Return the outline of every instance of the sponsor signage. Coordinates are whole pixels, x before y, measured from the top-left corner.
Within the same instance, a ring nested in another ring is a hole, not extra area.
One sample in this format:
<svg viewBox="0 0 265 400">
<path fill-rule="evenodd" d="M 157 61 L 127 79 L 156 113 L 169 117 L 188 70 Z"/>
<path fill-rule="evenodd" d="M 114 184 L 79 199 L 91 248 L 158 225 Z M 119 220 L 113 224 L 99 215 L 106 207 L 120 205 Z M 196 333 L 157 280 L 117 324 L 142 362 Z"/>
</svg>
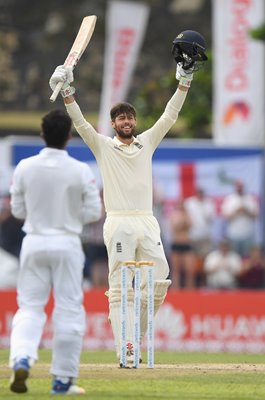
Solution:
<svg viewBox="0 0 265 400">
<path fill-rule="evenodd" d="M 183 290 L 179 292 L 170 291 L 155 320 L 155 350 L 176 351 L 237 352 L 265 353 L 265 291 L 210 291 L 206 290 L 188 291 Z M 86 325 L 86 331 L 84 341 L 84 349 L 99 349 L 114 350 L 114 344 L 112 332 L 108 319 L 108 301 L 102 289 L 93 289 L 85 293 L 84 301 L 87 314 Z M 14 314 L 16 310 L 16 291 L 1 291 L 0 296 L 0 347 L 8 347 L 12 320 Z M 51 317 L 53 302 L 51 298 L 47 308 L 48 318 L 42 339 L 41 347 L 51 348 L 53 331 Z"/>
</svg>

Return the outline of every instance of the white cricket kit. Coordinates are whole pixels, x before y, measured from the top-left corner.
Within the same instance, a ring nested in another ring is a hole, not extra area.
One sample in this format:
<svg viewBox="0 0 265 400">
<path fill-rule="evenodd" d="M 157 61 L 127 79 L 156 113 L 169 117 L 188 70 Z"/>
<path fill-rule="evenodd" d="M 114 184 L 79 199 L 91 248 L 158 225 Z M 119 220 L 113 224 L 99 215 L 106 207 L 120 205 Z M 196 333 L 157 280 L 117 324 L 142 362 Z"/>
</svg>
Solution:
<svg viewBox="0 0 265 400">
<path fill-rule="evenodd" d="M 118 280 L 113 275 L 122 261 L 138 258 L 154 261 L 157 266 L 155 275 L 155 279 L 165 278 L 168 274 L 168 268 L 160 238 L 160 230 L 152 211 L 152 157 L 155 150 L 163 138 L 175 122 L 186 97 L 187 93 L 178 89 L 167 104 L 164 112 L 157 122 L 148 130 L 137 136 L 130 145 L 125 145 L 115 137 L 113 139 L 99 134 L 84 118 L 76 102 L 67 105 L 66 107 L 76 129 L 95 156 L 101 173 L 104 190 L 104 201 L 107 214 L 107 218 L 104 228 L 104 239 L 109 253 L 110 282 Z"/>
<path fill-rule="evenodd" d="M 107 218 L 104 227 L 104 239 L 109 253 L 110 287 L 119 279 L 115 272 L 123 260 L 137 259 L 147 259 L 156 263 L 155 279 L 164 279 L 168 274 L 168 267 L 161 242 L 159 226 L 152 212 L 152 157 L 155 150 L 163 138 L 175 122 L 186 97 L 187 92 L 178 89 L 168 103 L 163 114 L 155 124 L 149 129 L 137 136 L 130 145 L 126 145 L 119 141 L 116 137 L 112 138 L 101 135 L 85 120 L 76 102 L 67 105 L 66 107 L 76 129 L 95 156 L 101 173 L 104 190 L 104 202 L 107 214 Z"/>
<path fill-rule="evenodd" d="M 90 169 L 87 165 L 76 160 L 68 155 L 67 151 L 50 148 L 44 148 L 38 155 L 22 160 L 15 169 L 12 186 L 10 191 L 12 196 L 11 201 L 12 212 L 14 216 L 21 219 L 25 219 L 23 229 L 27 234 L 42 235 L 54 235 L 69 234 L 79 235 L 82 231 L 83 225 L 98 219 L 98 211 L 100 208 L 100 200 L 98 196 L 98 190 L 95 184 L 95 179 Z M 36 182 L 36 174 L 39 178 Z"/>
<path fill-rule="evenodd" d="M 130 145 L 123 144 L 117 137 L 111 138 L 98 134 L 94 128 L 85 120 L 76 102 L 67 105 L 66 107 L 77 131 L 94 154 L 102 176 L 104 200 L 107 216 L 104 226 L 104 241 L 108 251 L 109 267 L 109 299 L 110 311 L 109 316 L 114 336 L 117 356 L 119 359 L 120 345 L 120 301 L 121 297 L 120 286 L 121 264 L 127 260 L 146 260 L 154 262 L 155 267 L 154 272 L 155 288 L 157 280 L 164 280 L 163 292 L 164 296 L 157 295 L 155 290 L 154 300 L 156 312 L 166 293 L 168 285 L 165 280 L 169 274 L 169 269 L 160 236 L 160 229 L 157 221 L 152 212 L 153 195 L 152 180 L 152 157 L 155 150 L 168 131 L 175 122 L 185 99 L 187 93 L 178 89 L 167 105 L 164 112 L 154 126 L 136 137 Z M 127 342 L 133 343 L 133 297 L 132 284 L 134 272 L 128 269 L 128 287 L 127 318 L 128 325 L 127 334 Z M 147 296 L 145 288 L 147 284 L 147 275 L 143 270 L 141 285 L 142 300 L 141 309 L 141 338 L 145 335 L 147 324 L 147 314 L 146 310 Z"/>
<path fill-rule="evenodd" d="M 84 256 L 79 235 L 84 224 L 99 219 L 101 214 L 101 203 L 99 191 L 95 184 L 95 179 L 89 167 L 69 156 L 67 151 L 50 148 L 44 148 L 38 155 L 22 160 L 16 167 L 11 188 L 11 208 L 14 216 L 25 220 L 23 228 L 26 234 L 22 246 L 20 258 L 20 269 L 17 288 L 19 309 L 14 318 L 12 327 L 10 361 L 11 367 L 16 358 L 28 356 L 35 360 L 38 358 L 37 352 L 46 318 L 44 308 L 49 298 L 51 287 L 54 292 L 55 306 L 53 314 L 54 329 L 53 360 L 51 370 L 52 374 L 61 376 L 76 377 L 78 373 L 79 358 L 85 326 L 85 315 L 82 303 L 82 281 L 84 261 Z"/>
<path fill-rule="evenodd" d="M 152 156 L 155 150 L 163 138 L 175 122 L 186 96 L 187 92 L 177 90 L 167 105 L 164 112 L 155 125 L 135 138 L 132 144 L 126 145 L 121 142 L 115 137 L 113 139 L 97 133 L 95 129 L 85 120 L 76 102 L 66 105 L 67 110 L 73 121 L 75 128 L 95 156 L 102 176 L 104 191 L 104 202 L 107 214 L 116 211 L 137 211 L 152 212 Z"/>
</svg>

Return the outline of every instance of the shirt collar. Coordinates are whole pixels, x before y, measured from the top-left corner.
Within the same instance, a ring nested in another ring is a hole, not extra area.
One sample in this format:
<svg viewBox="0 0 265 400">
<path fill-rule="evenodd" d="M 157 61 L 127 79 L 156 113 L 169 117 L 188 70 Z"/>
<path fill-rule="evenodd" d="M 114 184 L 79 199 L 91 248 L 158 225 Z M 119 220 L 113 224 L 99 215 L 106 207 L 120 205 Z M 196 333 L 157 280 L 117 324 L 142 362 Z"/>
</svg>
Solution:
<svg viewBox="0 0 265 400">
<path fill-rule="evenodd" d="M 40 154 L 45 155 L 56 155 L 67 156 L 68 154 L 69 153 L 65 150 L 63 149 L 59 149 L 48 147 L 43 148 L 40 152 Z"/>
<path fill-rule="evenodd" d="M 114 136 L 113 141 L 115 145 L 119 147 L 123 146 L 127 146 L 129 145 L 125 144 L 118 139 L 117 136 Z M 139 143 L 139 140 L 138 139 L 134 137 L 133 140 L 132 144 L 131 142 L 130 145 L 134 144 Z"/>
</svg>

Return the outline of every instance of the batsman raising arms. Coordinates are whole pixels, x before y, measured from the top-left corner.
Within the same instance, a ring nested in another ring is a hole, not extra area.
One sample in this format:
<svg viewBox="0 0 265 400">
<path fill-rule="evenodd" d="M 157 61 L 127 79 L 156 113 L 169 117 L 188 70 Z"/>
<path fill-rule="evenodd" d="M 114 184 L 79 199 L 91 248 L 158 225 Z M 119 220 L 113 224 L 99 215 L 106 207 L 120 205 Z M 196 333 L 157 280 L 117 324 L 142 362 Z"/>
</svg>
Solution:
<svg viewBox="0 0 265 400">
<path fill-rule="evenodd" d="M 173 54 L 177 63 L 176 78 L 179 82 L 178 88 L 167 104 L 163 113 L 156 123 L 148 130 L 134 137 L 136 122 L 136 112 L 133 106 L 124 102 L 114 105 L 110 111 L 111 124 L 115 132 L 115 136 L 111 138 L 100 134 L 85 120 L 73 96 L 75 90 L 70 85 L 73 81 L 73 72 L 63 66 L 57 66 L 50 80 L 50 86 L 53 90 L 59 82 L 63 82 L 61 93 L 67 110 L 78 133 L 94 154 L 102 176 L 104 196 L 107 217 L 104 226 L 104 241 L 107 248 L 109 263 L 109 317 L 113 331 L 118 359 L 120 348 L 120 302 L 121 298 L 120 275 L 122 263 L 128 260 L 146 260 L 154 262 L 154 313 L 156 313 L 164 300 L 171 282 L 168 278 L 169 268 L 161 241 L 159 225 L 152 211 L 152 156 L 161 141 L 176 121 L 184 102 L 198 62 L 206 60 L 204 39 L 199 33 L 192 31 L 184 31 L 173 41 Z M 133 363 L 133 290 L 132 286 L 133 276 L 133 271 L 129 271 L 128 296 L 127 360 L 128 364 Z M 147 299 L 146 276 L 143 276 L 141 284 L 141 340 L 147 331 Z"/>
</svg>

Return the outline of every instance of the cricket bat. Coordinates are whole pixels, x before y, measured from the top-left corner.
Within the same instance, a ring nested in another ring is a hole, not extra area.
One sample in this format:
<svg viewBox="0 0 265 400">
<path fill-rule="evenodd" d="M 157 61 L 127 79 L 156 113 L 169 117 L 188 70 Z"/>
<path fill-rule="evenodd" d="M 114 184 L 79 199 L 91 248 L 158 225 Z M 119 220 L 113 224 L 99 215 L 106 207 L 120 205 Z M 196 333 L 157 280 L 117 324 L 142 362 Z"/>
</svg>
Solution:
<svg viewBox="0 0 265 400">
<path fill-rule="evenodd" d="M 64 66 L 73 70 L 81 57 L 89 42 L 92 36 L 96 23 L 97 17 L 94 15 L 84 17 L 78 32 L 71 49 L 64 63 Z M 63 82 L 59 82 L 50 98 L 50 101 L 53 102 L 55 101 L 63 85 Z"/>
</svg>

